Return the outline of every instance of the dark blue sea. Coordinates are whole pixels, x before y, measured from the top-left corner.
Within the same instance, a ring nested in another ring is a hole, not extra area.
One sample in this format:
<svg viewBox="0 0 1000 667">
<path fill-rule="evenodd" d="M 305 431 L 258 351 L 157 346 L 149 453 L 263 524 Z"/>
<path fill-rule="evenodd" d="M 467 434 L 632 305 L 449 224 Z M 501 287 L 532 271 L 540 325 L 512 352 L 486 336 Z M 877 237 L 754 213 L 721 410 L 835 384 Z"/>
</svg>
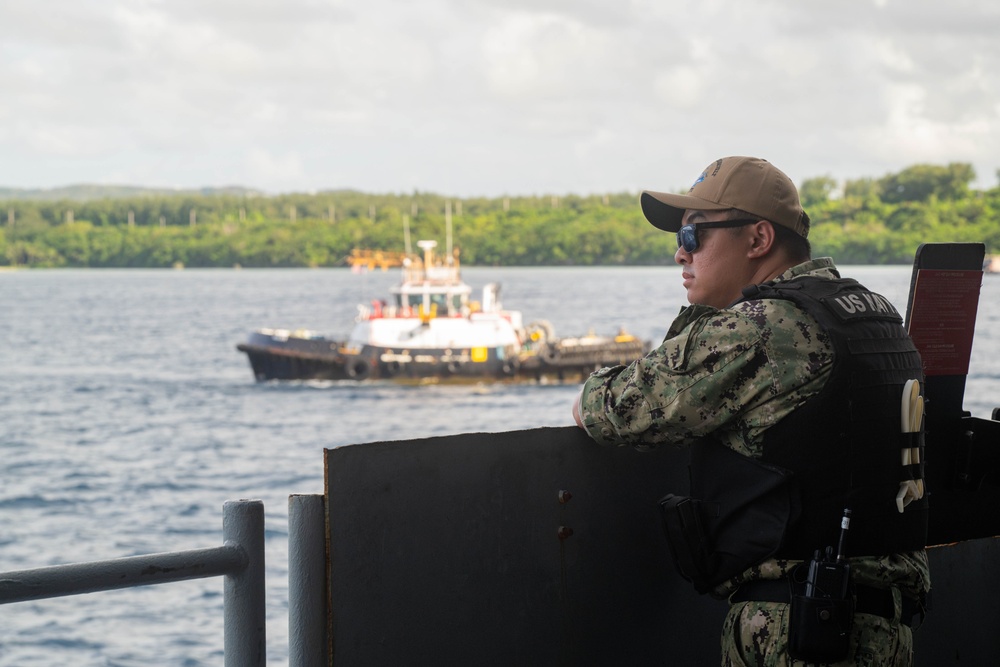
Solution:
<svg viewBox="0 0 1000 667">
<path fill-rule="evenodd" d="M 245 357 L 234 349 L 254 327 L 308 328 L 331 334 L 347 334 L 359 304 L 386 297 L 397 276 L 393 271 L 357 275 L 344 268 L 317 270 L 44 270 L 0 272 L 0 572 L 58 564 L 221 545 L 222 505 L 228 499 L 257 498 L 265 503 L 266 523 L 268 664 L 287 664 L 287 499 L 290 494 L 323 492 L 323 449 L 348 444 L 458 433 L 569 425 L 575 386 L 407 387 L 325 383 L 255 383 Z M 0 606 L 0 666 L 62 666 L 220 665 L 223 658 L 222 578 L 210 579 Z M 463 274 L 476 290 L 489 281 L 501 282 L 504 306 L 523 311 L 525 322 L 547 319 L 560 335 L 627 331 L 658 343 L 684 299 L 678 267 L 662 268 L 466 268 Z M 985 277 L 965 407 L 983 418 L 1000 402 L 1000 276 Z M 910 267 L 841 267 L 905 310 Z"/>
</svg>

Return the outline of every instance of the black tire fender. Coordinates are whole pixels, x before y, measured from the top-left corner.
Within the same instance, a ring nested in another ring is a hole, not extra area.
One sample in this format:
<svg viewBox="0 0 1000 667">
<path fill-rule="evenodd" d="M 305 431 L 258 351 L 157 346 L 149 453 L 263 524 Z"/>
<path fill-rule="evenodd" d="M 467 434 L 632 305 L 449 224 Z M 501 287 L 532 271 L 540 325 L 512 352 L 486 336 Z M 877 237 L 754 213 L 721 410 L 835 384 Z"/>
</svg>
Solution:
<svg viewBox="0 0 1000 667">
<path fill-rule="evenodd" d="M 347 362 L 346 369 L 348 377 L 359 381 L 367 379 L 371 373 L 371 365 L 366 358 L 358 357 Z"/>
</svg>

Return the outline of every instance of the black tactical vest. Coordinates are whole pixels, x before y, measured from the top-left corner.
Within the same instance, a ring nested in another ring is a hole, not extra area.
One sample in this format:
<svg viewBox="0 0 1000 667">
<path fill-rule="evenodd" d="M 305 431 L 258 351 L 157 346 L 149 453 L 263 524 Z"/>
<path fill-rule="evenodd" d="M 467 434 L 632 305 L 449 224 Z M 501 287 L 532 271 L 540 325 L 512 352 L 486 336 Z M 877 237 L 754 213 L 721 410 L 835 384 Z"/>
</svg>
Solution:
<svg viewBox="0 0 1000 667">
<path fill-rule="evenodd" d="M 922 478 L 923 455 L 919 466 L 902 466 L 901 448 L 922 447 L 922 433 L 902 434 L 901 399 L 906 381 L 923 379 L 921 359 L 892 304 L 850 279 L 831 280 L 807 276 L 786 282 L 762 284 L 745 289 L 743 300 L 788 299 L 812 316 L 831 338 L 835 359 L 825 388 L 764 433 L 761 459 L 740 455 L 709 436 L 691 447 L 690 496 L 669 494 L 659 501 L 664 528 L 677 570 L 703 593 L 770 557 L 805 560 L 828 547 L 837 548 L 843 510 L 850 507 L 852 515 L 844 556 L 876 556 L 922 549 L 927 541 L 927 499 L 913 501 L 899 514 L 895 500 L 902 479 Z"/>
<path fill-rule="evenodd" d="M 927 531 L 927 498 L 912 502 L 899 514 L 895 500 L 901 479 L 922 473 L 901 467 L 901 447 L 916 446 L 913 437 L 902 436 L 900 420 L 902 392 L 907 379 L 923 380 L 921 359 L 895 308 L 884 297 L 871 292 L 854 280 L 804 277 L 790 281 L 749 287 L 744 292 L 744 299 L 788 299 L 815 318 L 831 339 L 835 352 L 831 375 L 821 391 L 764 433 L 762 463 L 792 471 L 798 491 L 802 513 L 790 527 L 776 557 L 809 558 L 814 550 L 836 545 L 844 507 L 852 510 L 851 528 L 846 545 L 847 556 L 875 556 L 924 548 Z"/>
</svg>

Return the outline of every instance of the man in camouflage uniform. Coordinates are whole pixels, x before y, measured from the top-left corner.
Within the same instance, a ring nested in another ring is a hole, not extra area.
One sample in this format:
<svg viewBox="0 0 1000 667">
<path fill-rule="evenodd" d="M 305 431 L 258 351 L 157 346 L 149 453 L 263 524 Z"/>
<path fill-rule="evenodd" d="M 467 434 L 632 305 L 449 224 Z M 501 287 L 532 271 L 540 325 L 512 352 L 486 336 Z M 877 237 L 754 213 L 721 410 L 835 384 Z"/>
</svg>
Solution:
<svg viewBox="0 0 1000 667">
<path fill-rule="evenodd" d="M 810 259 L 809 222 L 789 177 L 762 159 L 730 157 L 711 163 L 686 195 L 643 192 L 643 213 L 655 227 L 679 234 L 675 261 L 682 266 L 682 279 L 690 303 L 671 325 L 661 346 L 631 365 L 601 369 L 586 382 L 573 410 L 576 421 L 597 443 L 648 449 L 664 444 L 696 446 L 708 436 L 747 458 L 760 459 L 766 432 L 819 394 L 831 375 L 835 357 L 834 345 L 818 321 L 789 299 L 745 298 L 743 288 L 772 281 L 777 284 L 810 276 L 832 281 L 841 277 L 830 258 Z M 883 555 L 850 557 L 852 586 L 881 596 L 886 604 L 865 609 L 858 598 L 852 624 L 848 657 L 835 665 L 898 666 L 912 664 L 911 610 L 913 601 L 922 600 L 931 587 L 926 555 L 921 547 Z M 802 560 L 771 557 L 751 565 L 714 588 L 713 595 L 731 598 L 722 636 L 722 665 L 784 666 L 808 664 L 788 655 L 789 599 L 754 593 L 762 583 L 784 581 Z"/>
</svg>

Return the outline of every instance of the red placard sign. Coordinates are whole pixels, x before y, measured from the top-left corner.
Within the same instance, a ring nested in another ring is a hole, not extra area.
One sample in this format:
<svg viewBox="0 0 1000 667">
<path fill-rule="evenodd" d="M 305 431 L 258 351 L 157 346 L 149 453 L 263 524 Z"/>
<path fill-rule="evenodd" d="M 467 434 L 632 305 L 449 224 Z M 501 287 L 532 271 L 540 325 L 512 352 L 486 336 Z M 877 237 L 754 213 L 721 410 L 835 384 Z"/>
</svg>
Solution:
<svg viewBox="0 0 1000 667">
<path fill-rule="evenodd" d="M 968 373 L 983 271 L 942 270 L 920 269 L 914 287 L 912 308 L 908 325 L 909 333 L 921 355 L 926 375 L 964 375 Z"/>
</svg>

